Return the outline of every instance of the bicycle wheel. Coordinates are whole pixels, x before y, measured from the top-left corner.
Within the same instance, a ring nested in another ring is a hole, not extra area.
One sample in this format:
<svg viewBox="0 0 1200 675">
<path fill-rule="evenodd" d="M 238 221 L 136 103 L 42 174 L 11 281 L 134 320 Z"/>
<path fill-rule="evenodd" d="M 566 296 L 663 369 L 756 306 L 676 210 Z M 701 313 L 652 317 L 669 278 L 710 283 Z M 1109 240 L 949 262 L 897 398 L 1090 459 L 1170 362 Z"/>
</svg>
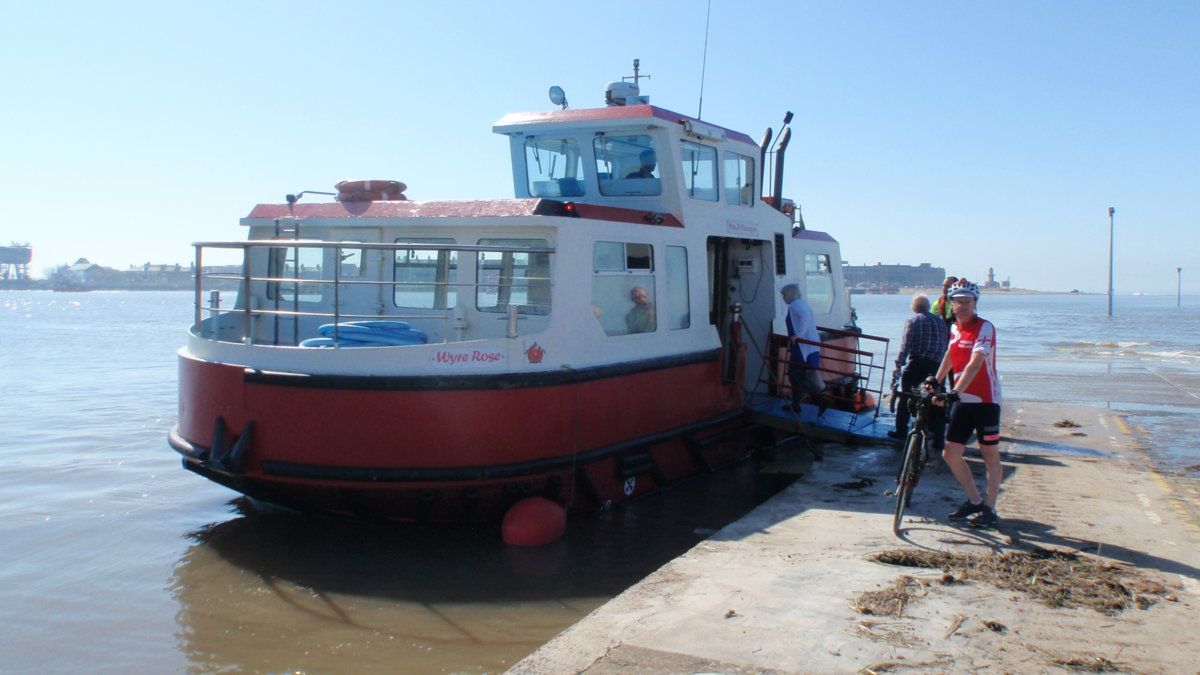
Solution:
<svg viewBox="0 0 1200 675">
<path fill-rule="evenodd" d="M 914 431 L 908 436 L 900 472 L 897 479 L 896 502 L 893 524 L 893 533 L 899 534 L 904 511 L 907 505 L 911 491 L 915 483 L 918 457 L 920 450 L 920 435 Z"/>
</svg>

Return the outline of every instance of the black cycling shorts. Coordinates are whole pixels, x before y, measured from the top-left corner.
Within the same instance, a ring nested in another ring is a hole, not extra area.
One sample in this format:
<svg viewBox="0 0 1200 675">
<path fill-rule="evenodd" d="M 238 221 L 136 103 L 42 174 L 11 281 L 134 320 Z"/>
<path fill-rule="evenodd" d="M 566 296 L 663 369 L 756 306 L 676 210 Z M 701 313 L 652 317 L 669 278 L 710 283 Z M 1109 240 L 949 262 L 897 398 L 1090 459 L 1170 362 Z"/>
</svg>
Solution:
<svg viewBox="0 0 1200 675">
<path fill-rule="evenodd" d="M 956 402 L 951 410 L 946 437 L 947 441 L 965 445 L 970 439 L 972 432 L 976 433 L 980 446 L 996 446 L 1000 438 L 1000 405 L 993 403 L 970 403 Z"/>
</svg>

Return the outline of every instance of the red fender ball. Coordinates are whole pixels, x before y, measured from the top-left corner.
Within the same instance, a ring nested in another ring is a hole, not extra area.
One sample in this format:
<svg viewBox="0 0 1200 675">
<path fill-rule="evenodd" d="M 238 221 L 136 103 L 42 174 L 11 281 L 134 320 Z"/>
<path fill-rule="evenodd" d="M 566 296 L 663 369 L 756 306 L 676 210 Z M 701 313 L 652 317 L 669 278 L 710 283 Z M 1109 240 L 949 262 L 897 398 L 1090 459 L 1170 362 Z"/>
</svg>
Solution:
<svg viewBox="0 0 1200 675">
<path fill-rule="evenodd" d="M 566 511 L 562 505 L 552 500 L 542 497 L 528 497 L 517 502 L 507 511 L 503 519 L 501 531 L 503 541 L 509 545 L 533 547 L 546 545 L 557 541 L 564 535 L 566 524 Z"/>
</svg>

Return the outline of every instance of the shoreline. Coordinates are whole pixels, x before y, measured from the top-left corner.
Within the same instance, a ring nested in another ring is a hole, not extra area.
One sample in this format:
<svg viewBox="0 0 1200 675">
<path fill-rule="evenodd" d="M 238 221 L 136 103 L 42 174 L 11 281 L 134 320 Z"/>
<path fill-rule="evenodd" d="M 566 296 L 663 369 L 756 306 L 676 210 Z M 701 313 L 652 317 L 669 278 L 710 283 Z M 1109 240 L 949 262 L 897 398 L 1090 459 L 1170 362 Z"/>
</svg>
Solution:
<svg viewBox="0 0 1200 675">
<path fill-rule="evenodd" d="M 1009 289 L 982 289 L 984 294 L 1021 295 L 1055 295 L 1078 296 L 1105 296 L 1107 293 L 1101 293 L 1077 291 L 1058 291 L 1016 288 Z M 901 287 L 898 295 L 912 295 L 916 293 L 923 293 L 933 299 L 941 295 L 941 287 L 926 288 L 916 287 Z"/>
<path fill-rule="evenodd" d="M 1140 671 L 1185 671 L 1194 668 L 1200 636 L 1200 493 L 1195 479 L 1160 473 L 1151 467 L 1145 439 L 1116 413 L 1093 406 L 1014 402 L 1001 447 L 1005 477 L 998 506 L 1002 528 L 992 531 L 951 526 L 943 517 L 963 496 L 943 462 L 936 458 L 919 483 L 900 539 L 891 533 L 893 499 L 884 494 L 894 481 L 895 448 L 827 447 L 823 461 L 806 463 L 801 450 L 775 462 L 806 474 L 792 486 L 630 588 L 515 665 L 511 672 L 738 672 L 881 671 L 908 669 L 1043 671 L 1089 665 Z M 1142 594 L 1139 604 L 1111 614 L 1084 607 L 1050 607 L 1028 594 L 967 577 L 948 581 L 942 571 L 883 564 L 867 557 L 888 550 L 941 552 L 988 557 L 1006 553 L 1058 551 L 1106 566 L 1161 592 Z M 864 592 L 887 589 L 904 577 L 912 578 L 913 597 L 897 616 L 863 615 L 851 608 Z M 975 459 L 971 465 L 981 484 L 982 463 Z M 867 485 L 847 489 L 851 481 Z"/>
</svg>

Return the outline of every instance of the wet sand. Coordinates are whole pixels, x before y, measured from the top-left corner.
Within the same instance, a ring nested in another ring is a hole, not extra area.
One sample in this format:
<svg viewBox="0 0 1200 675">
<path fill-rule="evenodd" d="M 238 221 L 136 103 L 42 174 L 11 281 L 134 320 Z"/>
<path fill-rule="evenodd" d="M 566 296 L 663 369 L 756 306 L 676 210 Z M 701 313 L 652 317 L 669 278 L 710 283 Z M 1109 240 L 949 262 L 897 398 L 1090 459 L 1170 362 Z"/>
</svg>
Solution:
<svg viewBox="0 0 1200 675">
<path fill-rule="evenodd" d="M 1112 411 L 1092 407 L 1010 402 L 1003 461 L 1005 477 L 998 509 L 1003 522 L 997 531 L 951 526 L 944 517 L 963 497 L 948 470 L 938 461 L 919 484 L 900 539 L 891 530 L 896 449 L 887 448 L 830 450 L 802 480 L 618 596 L 516 665 L 512 672 L 875 672 L 913 670 L 1024 672 L 1100 666 L 1135 672 L 1194 672 L 1200 648 L 1200 493 L 1194 478 L 1154 471 L 1139 434 Z M 1083 607 L 1049 607 L 1030 594 L 971 579 L 946 584 L 941 571 L 876 563 L 867 556 L 896 548 L 994 555 L 1009 551 L 1059 550 L 1118 567 L 1159 587 L 1159 592 L 1114 615 Z M 863 615 L 850 607 L 863 592 L 886 589 L 905 574 L 916 579 L 913 596 L 899 617 Z M 863 478 L 876 481 L 858 490 L 834 487 Z M 983 465 L 975 460 L 972 467 L 981 478 Z M 1079 427 L 1054 426 L 1067 419 Z"/>
</svg>

